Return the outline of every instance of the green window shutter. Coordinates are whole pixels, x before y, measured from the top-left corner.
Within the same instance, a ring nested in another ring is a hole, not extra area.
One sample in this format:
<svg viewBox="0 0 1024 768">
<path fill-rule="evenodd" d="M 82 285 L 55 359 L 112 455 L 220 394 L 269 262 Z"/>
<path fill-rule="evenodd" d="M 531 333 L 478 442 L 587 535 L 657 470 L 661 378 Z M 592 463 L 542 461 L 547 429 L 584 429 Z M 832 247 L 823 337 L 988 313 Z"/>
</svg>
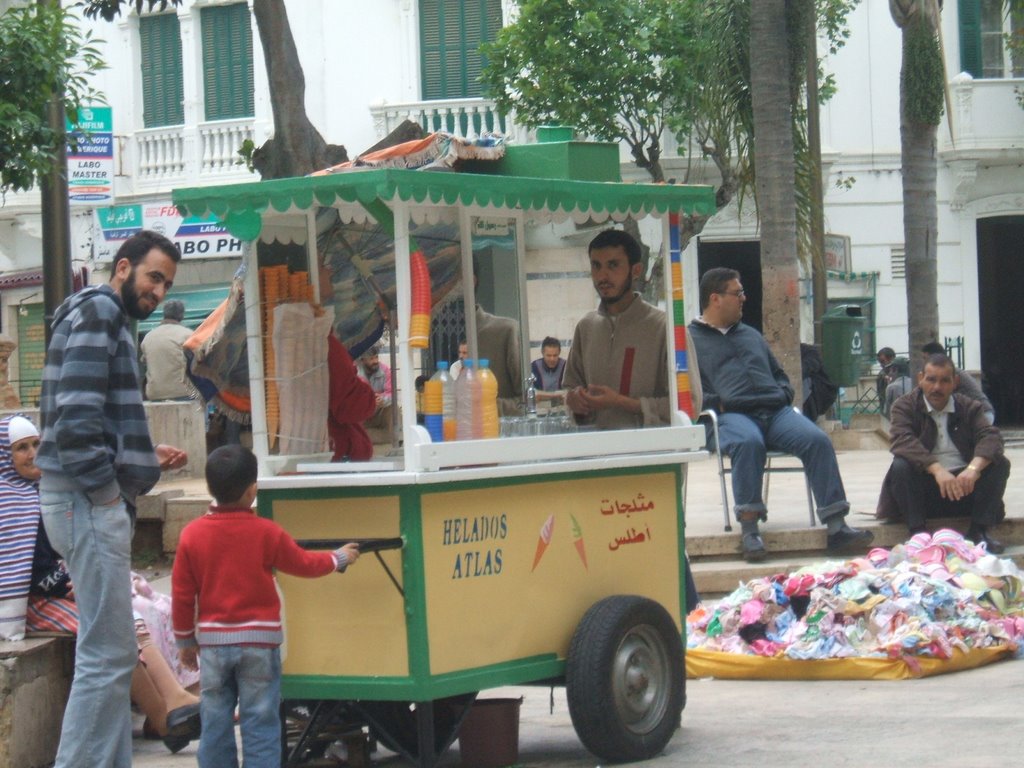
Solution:
<svg viewBox="0 0 1024 768">
<path fill-rule="evenodd" d="M 428 100 L 480 97 L 482 91 L 477 79 L 485 62 L 479 50 L 480 44 L 493 40 L 502 23 L 501 0 L 420 0 L 420 31 L 422 98 Z"/>
<path fill-rule="evenodd" d="M 205 120 L 221 120 L 241 118 L 254 116 L 254 82 L 251 26 L 249 10 L 246 2 L 201 9 L 201 28 L 203 55 Z"/>
<path fill-rule="evenodd" d="M 981 15 L 980 0 L 958 0 L 958 11 L 960 42 L 960 69 L 976 78 L 981 77 L 983 72 L 982 63 Z"/>
<path fill-rule="evenodd" d="M 182 59 L 179 22 L 176 14 L 166 14 L 143 16 L 139 25 L 142 81 L 143 91 L 143 124 L 146 128 L 184 124 Z"/>
</svg>

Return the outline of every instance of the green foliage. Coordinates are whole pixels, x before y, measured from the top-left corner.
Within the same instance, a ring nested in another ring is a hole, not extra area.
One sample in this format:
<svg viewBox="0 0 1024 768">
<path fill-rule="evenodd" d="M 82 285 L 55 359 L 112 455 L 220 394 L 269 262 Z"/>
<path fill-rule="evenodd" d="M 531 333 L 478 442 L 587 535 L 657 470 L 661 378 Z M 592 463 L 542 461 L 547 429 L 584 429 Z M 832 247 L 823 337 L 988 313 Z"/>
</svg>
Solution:
<svg viewBox="0 0 1024 768">
<path fill-rule="evenodd" d="M 0 16 L 0 193 L 30 189 L 39 177 L 51 169 L 57 148 L 65 137 L 64 131 L 55 131 L 49 127 L 46 115 L 47 108 L 54 95 L 63 95 L 68 118 L 74 120 L 79 105 L 103 103 L 103 98 L 88 85 L 91 74 L 104 67 L 93 39 L 88 33 L 82 32 L 65 10 L 58 6 L 33 4 L 8 10 Z"/>
<path fill-rule="evenodd" d="M 234 162 L 235 165 L 245 165 L 247 169 L 250 173 L 255 173 L 253 161 L 253 155 L 256 149 L 256 146 L 252 139 L 246 138 L 241 145 L 236 151 L 238 157 Z"/>
<path fill-rule="evenodd" d="M 920 22 L 907 24 L 904 30 L 904 84 L 906 116 L 910 122 L 926 125 L 938 125 L 943 114 L 944 92 L 944 71 L 938 39 L 930 24 Z"/>
<path fill-rule="evenodd" d="M 483 47 L 489 63 L 481 76 L 481 83 L 503 113 L 515 112 L 517 121 L 529 127 L 557 123 L 573 126 L 582 133 L 604 141 L 626 141 L 637 163 L 658 178 L 661 136 L 667 114 L 680 114 L 699 86 L 691 62 L 701 58 L 708 43 L 696 33 L 698 3 L 675 0 L 523 0 L 517 21 L 501 30 L 494 42 Z"/>
<path fill-rule="evenodd" d="M 134 6 L 137 14 L 141 14 L 144 4 L 150 12 L 156 7 L 160 12 L 166 10 L 169 5 L 177 6 L 181 4 L 183 0 L 83 0 L 84 14 L 90 18 L 100 17 L 107 21 L 111 21 L 121 13 L 122 5 Z"/>
<path fill-rule="evenodd" d="M 749 0 L 713 0 L 701 3 L 699 34 L 708 42 L 705 59 L 690 63 L 695 69 L 694 78 L 702 84 L 695 101 L 687 105 L 685 120 L 670 116 L 670 125 L 677 131 L 680 144 L 692 143 L 716 164 L 723 175 L 723 185 L 719 191 L 720 204 L 726 203 L 733 192 L 739 195 L 740 203 L 754 188 L 753 143 L 753 111 L 750 93 L 749 46 Z M 802 97 L 805 79 L 810 3 L 793 0 L 787 9 L 790 44 L 790 89 L 794 122 L 794 145 L 798 154 L 806 151 L 806 112 Z M 819 35 L 825 36 L 830 54 L 838 51 L 850 36 L 845 21 L 858 0 L 816 0 L 813 4 Z M 801 242 L 806 242 L 811 168 L 797 157 L 797 178 Z M 826 102 L 836 91 L 834 78 L 824 72 L 819 58 L 819 102 Z"/>
</svg>

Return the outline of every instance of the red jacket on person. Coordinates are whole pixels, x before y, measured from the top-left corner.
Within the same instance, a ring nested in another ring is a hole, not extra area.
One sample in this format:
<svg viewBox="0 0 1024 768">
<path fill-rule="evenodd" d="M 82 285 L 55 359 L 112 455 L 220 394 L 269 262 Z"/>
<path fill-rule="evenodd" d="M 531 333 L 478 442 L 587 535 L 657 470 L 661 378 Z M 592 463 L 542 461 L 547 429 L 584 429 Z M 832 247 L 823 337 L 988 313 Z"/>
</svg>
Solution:
<svg viewBox="0 0 1024 768">
<path fill-rule="evenodd" d="M 257 516 L 253 509 L 211 506 L 207 514 L 189 523 L 182 532 L 172 571 L 172 620 L 178 647 L 214 645 L 280 645 L 283 639 L 279 599 L 274 580 L 274 569 L 291 575 L 310 578 L 328 575 L 338 569 L 338 563 L 332 551 L 305 551 L 276 522 Z"/>
<path fill-rule="evenodd" d="M 328 339 L 329 398 L 328 430 L 333 452 L 332 460 L 337 461 L 345 458 L 355 461 L 366 461 L 373 457 L 373 444 L 362 423 L 374 415 L 376 408 L 376 395 L 371 386 L 357 375 L 355 364 L 347 350 L 332 332 Z"/>
</svg>

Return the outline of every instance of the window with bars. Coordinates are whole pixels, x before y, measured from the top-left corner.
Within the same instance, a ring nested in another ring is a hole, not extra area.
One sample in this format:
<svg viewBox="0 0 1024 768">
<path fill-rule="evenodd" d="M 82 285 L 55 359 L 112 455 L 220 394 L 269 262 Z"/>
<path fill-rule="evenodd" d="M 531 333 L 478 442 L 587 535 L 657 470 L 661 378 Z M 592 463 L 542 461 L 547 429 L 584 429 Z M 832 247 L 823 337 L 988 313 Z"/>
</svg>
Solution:
<svg viewBox="0 0 1024 768">
<path fill-rule="evenodd" d="M 207 121 L 234 119 L 254 116 L 254 85 L 251 22 L 247 2 L 203 8 L 200 16 L 202 46 L 205 116 Z"/>
<path fill-rule="evenodd" d="M 492 41 L 502 24 L 501 0 L 419 0 L 422 99 L 436 100 L 480 97 L 483 89 L 477 81 L 485 60 L 479 49 L 482 43 Z"/>
<path fill-rule="evenodd" d="M 182 57 L 179 22 L 175 13 L 142 16 L 139 25 L 143 103 L 143 124 L 145 128 L 179 125 L 184 123 Z"/>
<path fill-rule="evenodd" d="M 961 69 L 978 78 L 997 78 L 1024 77 L 1024 58 L 1013 53 L 1007 45 L 1008 36 L 1024 28 L 1024 10 L 1018 8 L 1009 12 L 1004 0 L 959 0 L 959 12 Z"/>
</svg>

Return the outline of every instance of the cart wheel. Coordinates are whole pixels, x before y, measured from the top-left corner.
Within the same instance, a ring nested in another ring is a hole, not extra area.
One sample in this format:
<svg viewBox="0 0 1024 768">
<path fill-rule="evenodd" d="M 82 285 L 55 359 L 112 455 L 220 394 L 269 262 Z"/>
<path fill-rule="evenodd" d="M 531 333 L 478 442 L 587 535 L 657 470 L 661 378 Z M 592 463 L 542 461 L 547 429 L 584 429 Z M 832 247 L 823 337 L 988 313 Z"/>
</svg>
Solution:
<svg viewBox="0 0 1024 768">
<path fill-rule="evenodd" d="M 361 701 L 357 705 L 369 721 L 371 733 L 387 748 L 415 762 L 421 757 L 418 739 L 415 705 L 410 702 L 380 701 Z M 476 697 L 477 693 L 470 693 L 433 701 L 434 756 L 441 756 L 454 741 L 466 713 Z"/>
<path fill-rule="evenodd" d="M 599 601 L 587 611 L 573 635 L 567 660 L 566 679 L 568 707 L 575 730 L 586 748 L 601 759 L 611 762 L 637 761 L 650 758 L 661 752 L 680 723 L 685 694 L 684 651 L 679 631 L 669 613 L 657 602 L 638 596 L 612 596 Z"/>
</svg>

